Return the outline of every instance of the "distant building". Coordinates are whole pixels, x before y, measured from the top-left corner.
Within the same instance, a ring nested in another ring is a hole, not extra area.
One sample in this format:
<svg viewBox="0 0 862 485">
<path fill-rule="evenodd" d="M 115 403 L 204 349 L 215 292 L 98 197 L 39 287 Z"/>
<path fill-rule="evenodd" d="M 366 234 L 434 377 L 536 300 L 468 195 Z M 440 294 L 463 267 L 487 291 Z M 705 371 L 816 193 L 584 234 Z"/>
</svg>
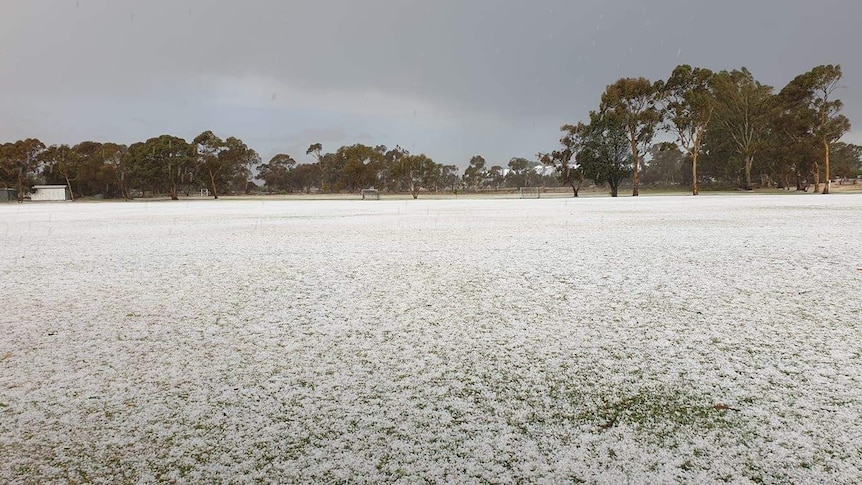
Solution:
<svg viewBox="0 0 862 485">
<path fill-rule="evenodd" d="M 31 195 L 31 201 L 61 201 L 70 199 L 67 187 L 64 185 L 37 185 L 33 187 L 34 191 Z"/>
<path fill-rule="evenodd" d="M 17 189 L 5 188 L 0 188 L 0 202 L 17 201 L 18 193 Z"/>
</svg>

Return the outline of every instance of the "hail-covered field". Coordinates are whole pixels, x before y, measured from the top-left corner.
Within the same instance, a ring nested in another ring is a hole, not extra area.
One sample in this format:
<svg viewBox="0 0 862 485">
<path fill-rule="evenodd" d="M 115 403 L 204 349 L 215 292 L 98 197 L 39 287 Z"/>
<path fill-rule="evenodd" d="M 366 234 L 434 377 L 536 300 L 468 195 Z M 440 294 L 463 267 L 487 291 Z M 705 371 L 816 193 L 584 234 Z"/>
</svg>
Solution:
<svg viewBox="0 0 862 485">
<path fill-rule="evenodd" d="M 545 200 L 215 201 L 0 205 L 0 482 L 272 482 L 860 483 L 862 474 L 862 196 L 789 195 L 554 199 Z"/>
</svg>

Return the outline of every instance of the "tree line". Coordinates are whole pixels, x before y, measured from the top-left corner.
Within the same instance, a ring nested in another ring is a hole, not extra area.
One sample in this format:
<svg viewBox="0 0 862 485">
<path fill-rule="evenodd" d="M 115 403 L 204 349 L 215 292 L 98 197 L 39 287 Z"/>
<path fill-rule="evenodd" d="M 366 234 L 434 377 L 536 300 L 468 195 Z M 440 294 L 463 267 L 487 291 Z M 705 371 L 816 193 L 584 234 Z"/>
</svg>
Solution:
<svg viewBox="0 0 862 485">
<path fill-rule="evenodd" d="M 748 69 L 714 72 L 710 69 L 679 65 L 666 80 L 652 81 L 645 78 L 623 78 L 606 87 L 597 109 L 589 112 L 586 121 L 563 125 L 559 148 L 537 154 L 535 161 L 516 156 L 506 163 L 489 166 L 480 154 L 472 157 L 462 175 L 457 166 L 437 163 L 423 153 L 413 154 L 400 147 L 348 145 L 326 153 L 320 143 L 311 144 L 305 153 L 316 161 L 302 164 L 286 153 L 277 154 L 264 164 L 256 151 L 236 137 L 220 138 L 208 130 L 189 141 L 168 134 L 128 145 L 90 141 L 47 146 L 35 138 L 0 144 L 0 185 L 17 189 L 19 201 L 35 183 L 67 185 L 73 198 L 100 194 L 110 198 L 129 198 L 164 194 L 175 200 L 205 188 L 211 196 L 252 192 L 355 192 L 365 188 L 417 196 L 423 191 L 479 191 L 530 186 L 569 186 L 576 198 L 585 179 L 608 187 L 612 196 L 617 196 L 622 185 L 630 180 L 633 195 L 638 195 L 642 184 L 671 186 L 687 184 L 696 196 L 704 182 L 715 187 L 735 186 L 749 191 L 756 185 L 805 190 L 813 183 L 815 192 L 829 193 L 831 178 L 862 176 L 862 147 L 837 141 L 851 128 L 837 96 L 842 75 L 839 65 L 822 65 L 796 77 L 779 91 L 756 80 Z M 254 180 L 264 181 L 262 189 Z"/>
<path fill-rule="evenodd" d="M 842 74 L 840 65 L 822 65 L 796 77 L 779 91 L 758 81 L 748 69 L 714 72 L 705 68 L 681 65 L 676 67 L 667 80 L 651 81 L 645 78 L 623 78 L 606 87 L 597 110 L 589 112 L 587 121 L 561 126 L 560 148 L 536 156 L 545 164 L 555 168 L 559 179 L 571 187 L 576 197 L 584 178 L 608 185 L 613 196 L 617 196 L 620 183 L 631 178 L 633 195 L 638 196 L 642 177 L 663 172 L 667 181 L 690 183 L 692 195 L 698 195 L 702 180 L 714 184 L 731 184 L 750 191 L 758 179 L 760 185 L 806 190 L 811 183 L 815 192 L 829 193 L 833 176 L 848 177 L 860 174 L 861 147 L 837 141 L 850 129 L 850 121 L 841 113 L 842 103 L 837 97 Z M 662 132 L 674 142 L 655 143 L 656 136 Z M 681 171 L 684 162 L 690 170 Z"/>
<path fill-rule="evenodd" d="M 421 191 L 458 190 L 460 178 L 456 165 L 440 165 L 424 154 L 412 154 L 399 146 L 389 149 L 382 145 L 374 147 L 358 144 L 340 147 L 333 153 L 324 153 L 322 145 L 316 142 L 306 152 L 317 160 L 313 163 L 299 164 L 290 155 L 279 153 L 263 164 L 258 153 L 236 137 L 220 138 L 210 131 L 205 131 L 189 142 L 177 136 L 163 135 L 129 145 L 88 141 L 73 145 L 64 144 L 47 146 L 38 139 L 28 139 L 0 144 L 0 186 L 17 189 L 20 201 L 31 187 L 39 183 L 66 185 L 73 197 L 101 195 L 105 197 L 129 199 L 136 197 L 166 195 L 173 199 L 205 189 L 215 198 L 222 194 L 248 193 L 259 188 L 254 180 L 263 180 L 266 192 L 353 192 L 373 187 L 390 192 L 409 192 L 416 198 Z"/>
<path fill-rule="evenodd" d="M 260 156 L 238 138 L 230 137 L 223 140 L 207 130 L 190 142 L 172 135 L 163 135 L 129 145 L 88 141 L 73 145 L 62 144 L 47 146 L 38 139 L 27 139 L 0 145 L 0 182 L 6 187 L 17 189 L 20 201 L 28 189 L 38 183 L 67 185 L 73 198 L 100 194 L 106 197 L 130 199 L 134 196 L 165 194 L 176 200 L 182 195 L 205 187 L 215 198 L 226 192 L 246 191 L 254 167 L 260 163 Z"/>
<path fill-rule="evenodd" d="M 30 187 L 39 183 L 66 185 L 74 198 L 99 195 L 110 198 L 130 198 L 164 195 L 174 200 L 205 189 L 215 198 L 222 194 L 246 194 L 260 189 L 268 193 L 357 192 L 364 188 L 373 188 L 390 193 L 409 193 L 416 199 L 422 191 L 434 192 L 463 190 L 464 179 L 456 165 L 438 164 L 423 153 L 414 154 L 398 146 L 391 148 L 358 144 L 339 147 L 335 152 L 325 152 L 321 143 L 311 144 L 306 153 L 316 161 L 309 163 L 298 163 L 291 155 L 279 153 L 263 164 L 258 153 L 236 137 L 220 138 L 209 130 L 190 141 L 171 135 L 163 135 L 129 145 L 88 141 L 72 145 L 63 144 L 47 146 L 38 139 L 28 139 L 0 145 L 0 185 L 17 189 L 20 200 Z M 506 168 L 495 166 L 482 176 L 481 184 L 471 179 L 477 190 L 532 185 L 556 185 L 556 179 L 537 170 L 541 163 L 513 157 Z M 481 160 L 484 168 L 484 159 L 476 155 L 472 161 Z M 263 181 L 263 187 L 258 187 L 254 180 Z"/>
</svg>

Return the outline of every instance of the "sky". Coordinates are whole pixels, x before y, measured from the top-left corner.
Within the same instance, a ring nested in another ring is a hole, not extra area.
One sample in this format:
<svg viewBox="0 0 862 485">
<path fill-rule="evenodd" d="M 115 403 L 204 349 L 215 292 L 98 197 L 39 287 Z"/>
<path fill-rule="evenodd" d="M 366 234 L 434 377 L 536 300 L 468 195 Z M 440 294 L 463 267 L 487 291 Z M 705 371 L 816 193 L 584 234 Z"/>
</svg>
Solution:
<svg viewBox="0 0 862 485">
<path fill-rule="evenodd" d="M 844 140 L 862 144 L 862 32 L 858 28 L 862 4 L 853 0 L 714 1 L 690 0 L 536 0 L 532 1 L 452 0 L 246 0 L 0 0 L 0 142 L 35 136 L 47 144 L 96 140 L 129 144 L 166 133 L 191 139 L 205 130 L 242 139 L 266 159 L 285 152 L 302 162 L 313 161 L 305 153 L 310 143 L 322 143 L 326 152 L 354 143 L 402 147 L 431 157 L 437 162 L 465 167 L 472 155 L 482 155 L 491 165 L 557 148 L 560 125 L 585 120 L 607 85 L 623 77 L 666 79 L 676 65 L 687 64 L 719 70 L 747 67 L 760 81 L 779 90 L 797 75 L 821 64 L 841 64 L 844 75 L 839 96 L 854 127 Z"/>
</svg>

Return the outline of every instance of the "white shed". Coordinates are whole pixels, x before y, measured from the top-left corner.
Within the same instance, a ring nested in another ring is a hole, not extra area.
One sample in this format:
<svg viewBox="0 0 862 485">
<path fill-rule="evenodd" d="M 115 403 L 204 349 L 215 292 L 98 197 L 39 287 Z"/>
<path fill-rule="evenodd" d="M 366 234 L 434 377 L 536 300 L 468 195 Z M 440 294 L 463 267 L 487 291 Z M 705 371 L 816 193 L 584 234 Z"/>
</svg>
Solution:
<svg viewBox="0 0 862 485">
<path fill-rule="evenodd" d="M 31 195 L 31 200 L 36 201 L 60 201 L 70 199 L 66 185 L 37 185 L 33 187 L 34 191 Z"/>
</svg>

